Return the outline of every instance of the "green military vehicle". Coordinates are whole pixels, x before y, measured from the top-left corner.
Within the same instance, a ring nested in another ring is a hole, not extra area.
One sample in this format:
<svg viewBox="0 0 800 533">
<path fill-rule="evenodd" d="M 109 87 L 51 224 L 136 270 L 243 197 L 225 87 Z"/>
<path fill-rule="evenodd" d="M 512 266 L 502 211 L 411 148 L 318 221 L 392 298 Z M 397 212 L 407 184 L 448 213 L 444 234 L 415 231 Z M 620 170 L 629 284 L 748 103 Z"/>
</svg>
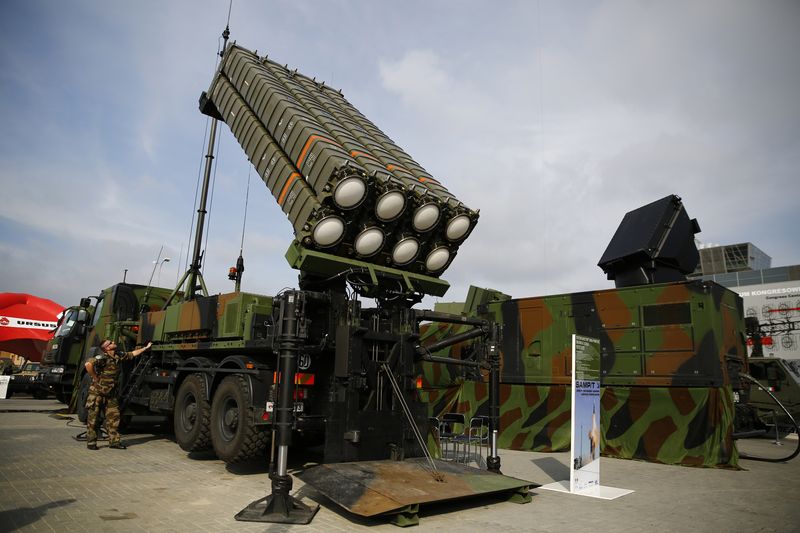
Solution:
<svg viewBox="0 0 800 533">
<path fill-rule="evenodd" d="M 42 386 L 40 378 L 40 362 L 28 361 L 22 365 L 18 372 L 13 372 L 9 382 L 6 397 L 11 398 L 13 394 L 30 394 L 37 399 L 42 399 L 46 398 L 48 394 L 48 390 Z"/>
<path fill-rule="evenodd" d="M 742 430 L 757 431 L 769 427 L 790 432 L 797 430 L 796 423 L 800 418 L 800 361 L 764 356 L 764 346 L 773 346 L 775 335 L 784 335 L 796 331 L 798 323 L 792 320 L 770 321 L 762 324 L 756 317 L 749 316 L 745 318 L 748 340 L 751 351 L 749 362 L 749 378 L 758 382 L 753 388 L 749 404 L 737 406 L 741 410 L 739 418 L 744 421 Z"/>
<path fill-rule="evenodd" d="M 796 361 L 770 357 L 750 357 L 749 362 L 749 375 L 758 381 L 766 390 L 759 387 L 753 387 L 750 393 L 749 407 L 755 411 L 753 429 L 776 425 L 781 432 L 791 432 L 796 431 L 795 421 L 800 420 L 800 364 Z M 776 404 L 772 395 L 782 404 L 783 408 Z"/>
<path fill-rule="evenodd" d="M 212 118 L 190 266 L 174 290 L 121 283 L 107 289 L 93 302 L 88 299 L 67 310 L 45 358 L 61 374 L 62 398 L 72 389 L 72 406 L 81 412 L 89 384 L 82 365 L 103 338 L 113 338 L 125 351 L 152 341 L 152 349 L 124 366 L 120 385 L 122 417 L 159 416 L 172 421 L 177 443 L 186 451 L 212 450 L 222 461 L 234 462 L 257 456 L 272 442 L 272 496 L 243 510 L 239 519 L 307 523 L 315 512 L 291 498 L 287 456 L 292 439 L 322 444 L 324 464 L 357 462 L 376 481 L 398 475 L 397 467 L 386 468 L 383 459 L 423 458 L 404 462 L 406 475 L 444 478 L 428 450 L 429 419 L 418 394 L 417 363 L 430 355 L 420 345 L 420 324 L 426 321 L 461 324 L 469 330 L 466 336 L 438 339 L 437 349 L 469 337 L 480 354 L 478 363 L 452 361 L 456 364 L 477 365 L 497 376 L 499 331 L 489 320 L 413 309 L 425 295 L 442 296 L 449 286 L 440 278 L 477 222 L 478 212 L 468 208 L 333 89 L 234 44 L 226 47 L 209 91 L 200 97 L 201 111 Z M 201 273 L 202 239 L 218 121 L 225 121 L 292 225 L 295 237 L 285 257 L 300 272 L 299 288 L 270 296 L 240 291 L 244 263 L 241 254 L 230 274 L 237 290 L 226 294 L 209 295 Z M 347 498 L 338 503 L 365 516 L 398 511 L 404 523 L 415 522 L 418 503 L 502 491 L 524 490 L 529 483 L 496 475 L 483 482 L 461 465 L 447 465 L 448 490 L 418 491 L 410 500 Z M 487 453 L 489 470 L 499 472 L 500 460 L 495 446 Z M 360 297 L 375 300 L 376 307 L 363 307 Z"/>
</svg>

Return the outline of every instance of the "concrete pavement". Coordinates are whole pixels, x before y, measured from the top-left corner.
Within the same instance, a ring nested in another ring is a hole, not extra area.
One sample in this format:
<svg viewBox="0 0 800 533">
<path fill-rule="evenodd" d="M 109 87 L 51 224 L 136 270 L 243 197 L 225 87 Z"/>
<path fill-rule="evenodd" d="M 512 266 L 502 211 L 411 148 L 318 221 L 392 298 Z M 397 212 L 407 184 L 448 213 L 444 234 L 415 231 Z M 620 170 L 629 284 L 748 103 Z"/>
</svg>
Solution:
<svg viewBox="0 0 800 533">
<path fill-rule="evenodd" d="M 17 397 L 0 403 L 0 531 L 163 531 L 167 532 L 228 531 L 401 531 L 383 520 L 367 520 L 350 515 L 296 478 L 293 492 L 304 501 L 323 505 L 311 525 L 301 526 L 238 522 L 232 517 L 252 501 L 265 496 L 269 486 L 266 464 L 260 460 L 231 467 L 208 455 L 187 456 L 171 439 L 168 432 L 149 426 L 134 426 L 123 438 L 129 450 L 110 450 L 104 441 L 95 453 L 73 438 L 84 430 L 73 415 L 58 415 L 62 405 L 54 401 Z M 602 484 L 636 491 L 612 502 L 536 489 L 531 504 L 518 505 L 489 497 L 422 507 L 418 531 L 596 531 L 800 531 L 800 507 L 796 489 L 800 473 L 800 457 L 782 465 L 742 460 L 743 471 L 679 467 L 601 458 Z M 503 451 L 503 473 L 540 484 L 567 478 L 569 454 Z M 740 449 L 763 454 L 785 454 L 796 442 L 786 440 L 780 449 L 768 439 L 740 443 Z M 301 457 L 292 456 L 292 469 L 303 468 Z"/>
</svg>

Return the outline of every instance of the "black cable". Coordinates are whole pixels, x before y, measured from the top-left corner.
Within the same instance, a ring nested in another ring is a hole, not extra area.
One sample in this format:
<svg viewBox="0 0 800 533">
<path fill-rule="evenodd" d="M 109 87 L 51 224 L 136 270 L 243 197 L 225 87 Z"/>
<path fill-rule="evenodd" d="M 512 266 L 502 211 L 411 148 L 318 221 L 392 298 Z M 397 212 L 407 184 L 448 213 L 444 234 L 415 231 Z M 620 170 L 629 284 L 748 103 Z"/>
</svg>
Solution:
<svg viewBox="0 0 800 533">
<path fill-rule="evenodd" d="M 243 250 L 243 245 L 245 237 L 245 233 L 247 214 L 248 211 L 249 197 L 250 181 L 251 177 L 252 165 L 248 163 L 248 174 L 246 194 L 244 210 L 242 233 L 240 247 L 240 256 Z"/>
<path fill-rule="evenodd" d="M 741 372 L 739 375 L 754 383 L 762 390 L 767 393 L 778 406 L 782 409 L 794 426 L 795 431 L 798 435 L 798 439 L 796 448 L 793 453 L 786 457 L 782 458 L 768 458 L 750 455 L 742 453 L 739 454 L 740 458 L 752 460 L 776 463 L 789 461 L 800 454 L 800 428 L 795 420 L 790 413 L 780 401 L 766 388 L 757 380 L 748 374 Z M 778 431 L 777 424 L 776 425 L 776 431 Z"/>
</svg>

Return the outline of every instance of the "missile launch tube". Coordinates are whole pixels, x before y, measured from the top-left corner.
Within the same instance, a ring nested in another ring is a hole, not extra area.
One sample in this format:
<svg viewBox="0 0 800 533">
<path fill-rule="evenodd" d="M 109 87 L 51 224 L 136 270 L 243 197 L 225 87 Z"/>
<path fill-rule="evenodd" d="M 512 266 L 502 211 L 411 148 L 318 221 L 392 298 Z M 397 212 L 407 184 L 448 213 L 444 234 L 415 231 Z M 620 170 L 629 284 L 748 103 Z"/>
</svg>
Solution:
<svg viewBox="0 0 800 533">
<path fill-rule="evenodd" d="M 227 48 L 208 93 L 209 108 L 203 111 L 225 121 L 293 226 L 299 253 L 323 251 L 334 264 L 339 259 L 365 261 L 381 268 L 399 269 L 410 274 L 438 277 L 450 264 L 477 221 L 478 213 L 467 208 L 395 145 L 340 95 L 309 78 L 232 43 Z M 320 257 L 315 263 L 304 262 L 302 268 L 329 272 Z"/>
</svg>

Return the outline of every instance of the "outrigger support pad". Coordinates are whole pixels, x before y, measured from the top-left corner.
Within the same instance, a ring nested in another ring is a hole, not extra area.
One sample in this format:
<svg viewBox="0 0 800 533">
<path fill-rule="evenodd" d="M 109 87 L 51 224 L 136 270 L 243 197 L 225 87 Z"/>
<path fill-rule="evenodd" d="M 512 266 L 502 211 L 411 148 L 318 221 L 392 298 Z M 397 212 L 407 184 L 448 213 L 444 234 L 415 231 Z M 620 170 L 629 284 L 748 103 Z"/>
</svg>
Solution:
<svg viewBox="0 0 800 533">
<path fill-rule="evenodd" d="M 277 457 L 276 468 L 268 474 L 271 481 L 271 494 L 253 502 L 235 516 L 235 520 L 295 524 L 309 524 L 319 509 L 319 505 L 308 506 L 290 495 L 293 482 L 287 468 L 288 452 L 291 442 L 291 435 L 294 389 L 294 380 L 296 372 L 296 361 L 303 335 L 305 317 L 304 313 L 305 299 L 304 293 L 297 291 L 285 291 L 278 301 L 279 316 L 277 334 L 280 358 L 278 373 L 278 401 L 275 408 L 276 416 L 274 423 L 276 430 Z"/>
<path fill-rule="evenodd" d="M 234 516 L 237 521 L 248 521 L 293 524 L 301 524 L 305 525 L 310 523 L 319 509 L 319 505 L 308 506 L 289 494 L 293 485 L 291 476 L 280 476 L 276 474 L 271 474 L 272 486 L 272 494 L 251 503 L 244 509 Z"/>
</svg>

